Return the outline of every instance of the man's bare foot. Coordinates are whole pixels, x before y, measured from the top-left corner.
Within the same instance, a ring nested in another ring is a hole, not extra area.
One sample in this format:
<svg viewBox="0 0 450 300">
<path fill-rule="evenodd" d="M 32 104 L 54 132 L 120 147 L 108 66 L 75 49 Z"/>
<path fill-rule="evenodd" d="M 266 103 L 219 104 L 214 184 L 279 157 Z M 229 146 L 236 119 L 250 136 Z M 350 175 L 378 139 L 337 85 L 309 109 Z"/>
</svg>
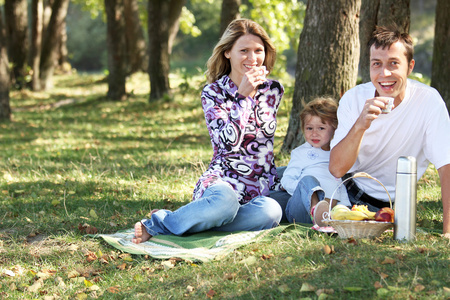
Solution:
<svg viewBox="0 0 450 300">
<path fill-rule="evenodd" d="M 137 244 L 148 241 L 152 236 L 148 233 L 144 226 L 141 222 L 137 222 L 134 227 L 135 231 L 135 237 L 131 239 L 133 243 Z"/>
</svg>

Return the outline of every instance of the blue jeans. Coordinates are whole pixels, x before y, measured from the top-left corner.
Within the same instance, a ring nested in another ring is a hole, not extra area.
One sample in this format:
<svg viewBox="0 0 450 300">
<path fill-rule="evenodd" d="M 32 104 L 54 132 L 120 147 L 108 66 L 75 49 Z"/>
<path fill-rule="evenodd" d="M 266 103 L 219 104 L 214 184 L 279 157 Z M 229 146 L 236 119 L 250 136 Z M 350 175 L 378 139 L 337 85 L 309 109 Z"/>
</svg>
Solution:
<svg viewBox="0 0 450 300">
<path fill-rule="evenodd" d="M 320 185 L 320 183 L 315 177 L 311 176 L 304 176 L 299 182 L 293 194 L 289 200 L 286 207 L 286 214 L 287 220 L 291 223 L 295 222 L 298 223 L 312 223 L 310 212 L 311 210 L 311 200 L 313 193 L 317 193 L 318 198 L 319 202 L 325 198 L 325 194 L 323 190 Z"/>
<path fill-rule="evenodd" d="M 273 199 L 268 197 L 260 196 L 243 205 L 239 204 L 237 196 L 234 190 L 227 184 L 218 183 L 208 188 L 204 193 L 202 197 L 183 206 L 173 212 L 166 210 L 160 210 L 152 214 L 151 219 L 145 219 L 141 221 L 149 234 L 153 236 L 173 234 L 174 235 L 181 235 L 185 233 L 194 233 L 208 230 L 221 231 L 254 231 L 272 228 L 278 225 L 282 216 L 282 211 L 280 205 Z"/>
<path fill-rule="evenodd" d="M 311 198 L 314 192 L 317 192 L 317 194 L 319 201 L 323 200 L 325 196 L 324 190 L 320 187 L 320 183 L 314 176 L 305 176 L 299 182 L 292 196 L 286 191 L 272 191 L 269 195 L 279 203 L 283 211 L 283 216 L 282 221 L 301 223 L 312 223 L 310 214 L 311 206 Z M 281 166 L 281 173 L 278 168 L 277 171 L 280 178 L 284 170 Z"/>
</svg>

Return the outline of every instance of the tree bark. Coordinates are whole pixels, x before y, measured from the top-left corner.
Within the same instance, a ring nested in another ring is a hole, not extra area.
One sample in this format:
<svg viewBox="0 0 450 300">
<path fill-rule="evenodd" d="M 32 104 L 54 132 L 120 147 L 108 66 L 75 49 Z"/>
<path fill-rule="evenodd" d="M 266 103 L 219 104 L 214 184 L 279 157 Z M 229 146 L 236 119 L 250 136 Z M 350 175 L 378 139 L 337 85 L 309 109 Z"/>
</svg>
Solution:
<svg viewBox="0 0 450 300">
<path fill-rule="evenodd" d="M 40 67 L 39 69 L 42 43 L 43 17 L 43 11 L 44 7 L 43 4 L 43 0 L 32 0 L 32 4 L 31 10 L 32 14 L 31 33 L 31 40 L 30 63 L 29 63 L 32 69 L 32 80 L 31 82 L 33 91 L 40 91 Z"/>
<path fill-rule="evenodd" d="M 11 116 L 11 110 L 9 100 L 10 78 L 9 64 L 8 60 L 6 35 L 4 30 L 5 26 L 3 22 L 3 17 L 2 12 L 0 6 L 0 121 L 10 120 Z"/>
<path fill-rule="evenodd" d="M 146 72 L 148 69 L 148 55 L 146 43 L 142 26 L 141 25 L 139 11 L 139 3 L 135 0 L 124 0 L 124 9 L 126 32 L 127 55 L 129 68 L 129 73 L 134 73 L 140 71 Z"/>
<path fill-rule="evenodd" d="M 170 66 L 170 55 L 173 42 L 179 27 L 179 19 L 185 0 L 169 0 L 165 1 L 153 0 L 148 0 L 148 25 L 149 47 L 149 66 L 148 71 L 151 85 L 149 101 L 151 102 L 162 98 L 166 95 L 170 94 L 169 74 Z"/>
<path fill-rule="evenodd" d="M 12 73 L 12 80 L 16 88 L 21 89 L 26 85 L 27 65 L 27 60 L 29 48 L 28 37 L 28 25 L 27 0 L 6 0 L 4 5 L 5 11 L 5 17 L 8 41 L 9 46 L 8 53 L 10 62 L 13 64 Z"/>
<path fill-rule="evenodd" d="M 122 100 L 126 99 L 126 77 L 127 73 L 126 68 L 127 64 L 126 59 L 125 19 L 124 14 L 124 0 L 105 0 L 105 7 L 107 18 L 107 34 L 108 56 L 108 66 L 109 70 L 108 83 L 108 89 L 107 98 L 114 100 Z"/>
<path fill-rule="evenodd" d="M 241 4 L 241 0 L 224 0 L 222 1 L 220 31 L 220 35 L 222 35 L 225 30 L 231 21 L 232 21 L 241 17 L 240 16 L 239 8 Z"/>
<path fill-rule="evenodd" d="M 434 41 L 433 52 L 432 71 L 431 86 L 435 87 L 440 93 L 446 103 L 448 109 L 450 112 L 450 87 L 448 77 L 450 73 L 450 22 L 449 18 L 450 12 L 450 2 L 447 0 L 438 0 L 436 8 L 436 20 Z"/>
<path fill-rule="evenodd" d="M 62 29 L 67 12 L 69 0 L 55 0 L 52 6 L 52 13 L 44 38 L 42 49 L 40 67 L 40 83 L 42 90 L 51 87 L 54 70 L 58 62 L 60 41 Z"/>
<path fill-rule="evenodd" d="M 403 31 L 408 33 L 410 26 L 410 0 L 362 0 L 361 8 L 360 31 L 360 42 L 361 46 L 360 59 L 360 73 L 362 82 L 366 82 L 370 81 L 369 58 L 369 49 L 366 47 L 376 26 L 383 26 L 395 24 Z"/>
<path fill-rule="evenodd" d="M 308 0 L 304 24 L 299 43 L 292 112 L 290 116 L 289 126 L 281 151 L 288 152 L 303 143 L 304 139 L 301 129 L 299 115 L 305 104 L 318 96 L 329 95 L 338 100 L 345 92 L 356 84 L 359 55 L 359 40 L 358 36 L 359 24 L 360 0 L 338 0 L 334 1 L 320 0 Z"/>
</svg>

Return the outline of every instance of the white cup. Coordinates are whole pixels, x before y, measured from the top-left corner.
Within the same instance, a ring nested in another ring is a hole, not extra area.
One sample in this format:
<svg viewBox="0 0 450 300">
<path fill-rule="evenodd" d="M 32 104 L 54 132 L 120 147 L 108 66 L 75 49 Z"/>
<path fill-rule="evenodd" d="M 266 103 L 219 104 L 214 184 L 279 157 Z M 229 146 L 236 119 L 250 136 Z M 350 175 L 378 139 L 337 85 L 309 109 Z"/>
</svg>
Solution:
<svg viewBox="0 0 450 300">
<path fill-rule="evenodd" d="M 384 109 L 382 109 L 382 113 L 386 114 L 391 112 L 394 105 L 394 98 L 392 97 L 386 97 L 382 96 L 384 97 L 378 97 L 376 98 L 383 99 L 384 99 L 388 101 L 388 104 L 386 104 L 386 108 Z"/>
</svg>

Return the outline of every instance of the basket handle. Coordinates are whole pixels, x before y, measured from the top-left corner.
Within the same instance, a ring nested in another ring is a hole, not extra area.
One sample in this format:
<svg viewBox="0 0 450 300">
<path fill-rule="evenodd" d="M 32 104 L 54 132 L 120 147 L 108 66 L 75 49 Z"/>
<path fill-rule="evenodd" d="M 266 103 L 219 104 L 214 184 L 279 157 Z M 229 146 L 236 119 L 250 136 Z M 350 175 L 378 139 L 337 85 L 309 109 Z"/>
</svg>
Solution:
<svg viewBox="0 0 450 300">
<path fill-rule="evenodd" d="M 342 185 L 347 181 L 354 178 L 368 178 L 374 180 L 380 184 L 383 187 L 387 194 L 389 199 L 390 207 L 392 210 L 392 202 L 391 197 L 388 191 L 384 185 L 377 179 L 370 175 L 364 172 L 357 172 L 352 176 L 348 178 L 347 178 L 340 183 L 334 191 L 331 197 L 329 205 L 329 210 L 328 212 L 324 212 L 324 219 L 332 220 L 331 219 L 331 214 L 332 204 L 334 197 L 335 193 L 337 192 L 341 185 Z"/>
</svg>

